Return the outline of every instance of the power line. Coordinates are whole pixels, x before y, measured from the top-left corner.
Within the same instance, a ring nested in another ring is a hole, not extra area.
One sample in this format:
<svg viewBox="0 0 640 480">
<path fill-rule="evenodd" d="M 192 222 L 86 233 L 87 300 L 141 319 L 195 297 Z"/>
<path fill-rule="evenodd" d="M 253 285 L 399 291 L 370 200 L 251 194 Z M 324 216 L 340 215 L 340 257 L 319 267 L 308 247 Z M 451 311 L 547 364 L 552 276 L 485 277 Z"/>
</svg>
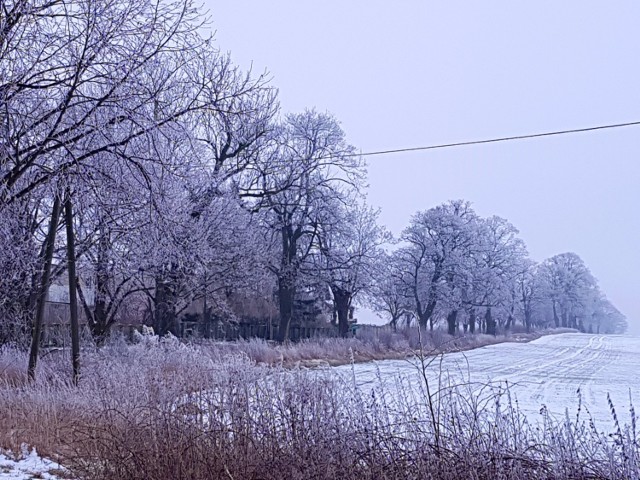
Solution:
<svg viewBox="0 0 640 480">
<path fill-rule="evenodd" d="M 386 150 L 344 155 L 345 157 L 368 156 L 372 156 L 419 151 L 423 151 L 473 145 L 485 144 L 521 140 L 535 138 L 595 131 L 600 130 L 619 128 L 631 126 L 640 126 L 640 121 L 624 123 L 611 124 L 582 128 L 522 135 L 496 138 L 461 142 L 415 147 Z"/>
</svg>

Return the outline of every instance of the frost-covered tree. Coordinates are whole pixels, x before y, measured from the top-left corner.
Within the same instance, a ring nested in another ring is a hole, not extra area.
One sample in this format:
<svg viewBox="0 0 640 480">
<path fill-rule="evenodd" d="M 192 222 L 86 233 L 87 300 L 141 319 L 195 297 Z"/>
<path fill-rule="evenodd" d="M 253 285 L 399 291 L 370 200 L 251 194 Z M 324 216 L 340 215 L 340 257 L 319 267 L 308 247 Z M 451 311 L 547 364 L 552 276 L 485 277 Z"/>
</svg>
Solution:
<svg viewBox="0 0 640 480">
<path fill-rule="evenodd" d="M 461 302 L 462 288 L 468 273 L 466 268 L 470 249 L 476 240 L 477 216 L 468 202 L 460 200 L 449 202 L 428 210 L 414 215 L 409 226 L 403 232 L 399 240 L 405 245 L 398 250 L 399 260 L 404 270 L 403 281 L 406 291 L 410 292 L 415 312 L 421 327 L 433 329 L 435 308 L 440 303 L 444 304 L 450 313 L 448 320 L 450 332 L 456 324 L 458 306 Z"/>
<path fill-rule="evenodd" d="M 208 307 L 227 316 L 231 315 L 227 302 L 228 293 L 248 291 L 261 285 L 265 274 L 265 254 L 261 236 L 249 212 L 244 209 L 237 198 L 232 194 L 218 196 L 210 202 L 207 208 L 201 211 L 196 221 L 184 213 L 184 200 L 175 200 L 153 223 L 148 232 L 145 272 L 154 278 L 154 287 L 150 294 L 154 312 L 154 326 L 161 335 L 169 331 L 177 333 L 177 320 L 180 313 L 196 300 L 206 299 Z"/>
<path fill-rule="evenodd" d="M 518 237 L 518 230 L 506 220 L 500 217 L 493 216 L 479 221 L 478 236 L 473 257 L 472 287 L 469 293 L 468 305 L 474 309 L 479 307 L 485 310 L 485 320 L 484 325 L 486 333 L 495 334 L 497 326 L 493 309 L 500 308 L 506 318 L 504 325 L 507 329 L 512 325 L 515 319 L 516 297 L 516 277 L 525 267 L 527 255 L 526 248 L 523 241 Z"/>
<path fill-rule="evenodd" d="M 522 321 L 527 333 L 531 330 L 534 320 L 534 314 L 536 307 L 542 300 L 542 287 L 539 276 L 539 265 L 529 259 L 524 259 L 521 270 L 517 272 L 515 279 L 515 300 L 519 303 L 519 308 L 522 314 Z"/>
<path fill-rule="evenodd" d="M 409 292 L 407 290 L 407 285 L 403 280 L 404 272 L 398 250 L 391 253 L 383 251 L 379 255 L 376 264 L 376 268 L 373 283 L 367 293 L 367 299 L 370 306 L 376 313 L 381 314 L 388 318 L 390 323 L 395 330 L 400 320 L 407 315 L 412 315 L 413 310 Z"/>
<path fill-rule="evenodd" d="M 40 234 L 42 212 L 51 207 L 44 202 L 24 199 L 0 211 L 0 274 L 0 343 L 11 341 L 22 342 L 31 323 L 31 317 L 35 304 L 36 299 L 34 294 L 40 266 L 40 256 L 38 238 Z"/>
<path fill-rule="evenodd" d="M 598 287 L 595 279 L 580 257 L 573 252 L 569 252 L 556 255 L 544 261 L 541 266 L 541 274 L 543 275 L 545 292 L 550 301 L 553 313 L 553 317 L 555 326 L 579 328 L 580 321 L 584 321 L 584 311 L 588 303 L 588 299 Z"/>
<path fill-rule="evenodd" d="M 596 318 L 601 320 L 606 318 L 611 331 L 623 331 L 625 323 L 624 317 L 611 306 L 599 290 L 597 282 L 579 257 L 573 253 L 559 254 L 538 265 L 529 259 L 524 242 L 519 238 L 517 229 L 505 219 L 495 216 L 484 218 L 477 216 L 467 201 L 453 201 L 416 214 L 400 237 L 399 247 L 393 253 L 393 273 L 378 273 L 379 310 L 389 312 L 393 320 L 399 317 L 402 303 L 398 297 L 402 294 L 422 326 L 433 328 L 438 319 L 446 319 L 448 333 L 454 334 L 458 331 L 460 319 L 463 319 L 464 330 L 474 333 L 479 323 L 482 332 L 496 334 L 498 327 L 509 330 L 519 319 L 528 331 L 535 325 L 547 325 L 547 318 L 553 318 L 553 325 L 585 330 L 588 324 L 597 329 Z"/>
<path fill-rule="evenodd" d="M 302 281 L 302 267 L 312 254 L 317 243 L 321 221 L 327 209 L 346 197 L 348 191 L 361 185 L 363 174 L 361 160 L 354 153 L 354 148 L 347 143 L 345 135 L 336 119 L 330 115 L 308 110 L 300 114 L 287 115 L 278 130 L 271 149 L 265 152 L 256 166 L 255 173 L 243 196 L 258 198 L 253 210 L 263 212 L 267 238 L 276 254 L 270 266 L 278 281 L 278 299 L 280 315 L 279 340 L 284 342 L 288 339 L 296 292 Z"/>
<path fill-rule="evenodd" d="M 101 0 L 10 0 L 2 5 L 3 13 L 0 20 L 0 204 L 13 202 L 103 153 L 107 153 L 129 159 L 134 167 L 143 159 L 154 162 L 152 131 L 171 129 L 179 118 L 206 105 L 207 99 L 201 96 L 205 86 L 217 78 L 192 78 L 188 67 L 197 62 L 207 43 L 197 32 L 201 22 L 198 12 L 190 1 L 146 0 L 127 0 L 120 2 Z M 135 158 L 129 156 L 128 145 L 145 139 L 149 148 L 136 151 Z"/>
<path fill-rule="evenodd" d="M 136 288 L 149 291 L 132 264 L 144 262 L 139 255 L 144 242 L 132 243 L 131 239 L 142 238 L 141 229 L 155 220 L 154 215 L 177 214 L 171 207 L 176 194 L 163 191 L 169 177 L 179 175 L 194 177 L 207 166 L 219 176 L 223 167 L 232 174 L 245 167 L 255 145 L 267 133 L 267 126 L 277 107 L 274 92 L 263 78 L 242 74 L 200 32 L 203 16 L 190 0 L 126 0 L 122 2 L 77 0 L 24 0 L 3 2 L 0 21 L 0 214 L 9 214 L 19 206 L 35 220 L 25 217 L 20 229 L 31 232 L 37 266 L 22 273 L 22 290 L 29 290 L 27 308 L 35 313 L 33 345 L 37 347 L 42 308 L 50 280 L 66 270 L 66 262 L 52 258 L 62 242 L 72 240 L 70 234 L 57 236 L 60 219 L 60 209 L 50 208 L 64 196 L 76 207 L 71 232 L 78 232 L 78 246 L 68 263 L 79 261 L 79 276 L 90 276 L 95 287 L 95 303 L 80 294 L 93 333 L 100 338 L 110 326 L 123 299 Z M 181 216 L 206 210 L 215 201 L 205 194 L 197 201 L 185 202 Z M 219 181 L 204 190 L 217 192 L 224 182 Z M 166 238 L 180 238 L 179 232 L 166 232 Z M 133 184 L 134 195 L 122 195 Z M 176 222 L 179 231 L 185 222 Z"/>
<path fill-rule="evenodd" d="M 591 298 L 590 307 L 591 314 L 587 316 L 584 322 L 586 331 L 589 333 L 617 334 L 624 333 L 628 327 L 626 318 L 601 292 Z"/>
<path fill-rule="evenodd" d="M 381 246 L 388 241 L 389 237 L 384 228 L 378 225 L 379 211 L 358 202 L 355 200 L 346 204 L 336 203 L 335 207 L 322 215 L 317 237 L 317 253 L 312 257 L 314 261 L 312 266 L 331 290 L 338 321 L 339 334 L 345 337 L 348 333 L 349 312 L 354 301 L 359 294 L 372 288 L 379 259 L 383 251 Z"/>
</svg>

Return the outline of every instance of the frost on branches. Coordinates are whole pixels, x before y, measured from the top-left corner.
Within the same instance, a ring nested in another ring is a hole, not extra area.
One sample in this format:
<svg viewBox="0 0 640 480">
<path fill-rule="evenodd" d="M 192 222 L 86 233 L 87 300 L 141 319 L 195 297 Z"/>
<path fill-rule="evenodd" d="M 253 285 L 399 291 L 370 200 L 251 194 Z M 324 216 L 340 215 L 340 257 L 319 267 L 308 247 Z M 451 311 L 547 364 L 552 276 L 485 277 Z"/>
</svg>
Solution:
<svg viewBox="0 0 640 480">
<path fill-rule="evenodd" d="M 543 326 L 565 326 L 593 332 L 620 332 L 626 328 L 624 316 L 608 301 L 582 260 L 574 253 L 560 254 L 539 264 L 530 259 L 515 227 L 502 217 L 480 218 L 467 201 L 455 200 L 417 212 L 395 242 L 379 222 L 378 211 L 367 205 L 365 164 L 333 115 L 312 110 L 286 114 L 279 111 L 276 90 L 266 75 L 242 71 L 204 34 L 202 11 L 190 0 L 10 0 L 3 2 L 0 18 L 0 272 L 0 340 L 27 344 L 32 333 L 32 359 L 34 368 L 51 285 L 77 293 L 80 319 L 97 343 L 103 342 L 115 324 L 146 323 L 159 334 L 181 334 L 181 321 L 190 316 L 202 325 L 275 322 L 278 341 L 288 341 L 292 325 L 337 323 L 336 333 L 347 336 L 354 307 L 370 305 L 394 325 L 416 321 L 425 329 L 445 325 L 449 333 L 480 331 L 493 334 L 521 323 L 527 329 Z M 301 297 L 314 295 L 328 310 L 308 320 L 300 307 Z M 75 265 L 76 274 L 69 277 L 69 265 Z"/>
</svg>

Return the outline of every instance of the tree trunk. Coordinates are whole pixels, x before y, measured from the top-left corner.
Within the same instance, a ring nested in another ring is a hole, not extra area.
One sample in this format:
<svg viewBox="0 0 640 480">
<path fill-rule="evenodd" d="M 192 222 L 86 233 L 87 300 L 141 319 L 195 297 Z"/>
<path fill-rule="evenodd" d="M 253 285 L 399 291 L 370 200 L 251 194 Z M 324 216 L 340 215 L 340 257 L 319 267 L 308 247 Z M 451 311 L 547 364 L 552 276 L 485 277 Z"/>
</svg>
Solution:
<svg viewBox="0 0 640 480">
<path fill-rule="evenodd" d="M 45 244 L 44 266 L 40 281 L 39 292 L 37 303 L 36 314 L 33 325 L 32 338 L 28 366 L 28 377 L 31 381 L 35 381 L 36 375 L 36 370 L 45 305 L 49 288 L 51 268 L 55 246 L 55 241 L 61 210 L 61 201 L 58 195 L 55 196 L 51 218 Z"/>
<path fill-rule="evenodd" d="M 486 333 L 490 335 L 496 336 L 497 332 L 496 327 L 496 323 L 492 316 L 491 309 L 491 307 L 488 307 L 486 311 L 485 317 L 486 327 Z"/>
<path fill-rule="evenodd" d="M 455 336 L 457 328 L 457 320 L 458 312 L 457 310 L 453 310 L 448 314 L 447 319 L 448 330 L 448 334 L 452 336 Z"/>
<path fill-rule="evenodd" d="M 506 330 L 509 330 L 511 327 L 513 323 L 513 315 L 510 313 L 509 313 L 507 321 L 505 327 Z"/>
<path fill-rule="evenodd" d="M 557 312 L 556 302 L 554 300 L 552 303 L 553 312 L 554 322 L 556 328 L 559 328 L 560 324 L 560 321 Z"/>
<path fill-rule="evenodd" d="M 436 296 L 436 286 L 442 274 L 442 265 L 439 263 L 435 265 L 433 274 L 431 280 L 429 290 L 429 300 L 427 304 L 426 313 L 428 320 L 429 318 L 430 331 L 433 332 L 434 328 L 434 320 L 433 315 L 437 303 Z"/>
<path fill-rule="evenodd" d="M 286 279 L 279 279 L 278 286 L 278 293 L 280 316 L 280 324 L 278 334 L 278 342 L 283 343 L 289 339 L 289 331 L 293 313 L 293 306 L 295 294 L 295 287 L 289 283 L 292 283 Z"/>
<path fill-rule="evenodd" d="M 476 312 L 474 308 L 472 308 L 469 312 L 469 317 L 468 321 L 469 325 L 469 332 L 473 334 L 474 332 L 475 334 L 476 326 Z"/>
<path fill-rule="evenodd" d="M 283 343 L 289 340 L 289 332 L 293 314 L 294 302 L 296 290 L 296 282 L 298 270 L 296 261 L 298 253 L 297 244 L 298 234 L 295 233 L 290 226 L 283 226 L 281 229 L 281 239 L 282 245 L 280 271 L 278 278 L 278 293 L 280 317 L 280 326 L 278 334 L 278 342 Z"/>
<path fill-rule="evenodd" d="M 434 328 L 434 324 L 433 313 L 437 304 L 436 300 L 429 300 L 425 309 L 421 312 L 421 306 L 419 303 L 417 311 L 419 324 L 422 329 L 426 329 L 428 323 L 431 332 Z"/>
<path fill-rule="evenodd" d="M 92 336 L 97 345 L 104 345 L 106 341 L 109 336 L 110 330 L 110 326 L 106 320 L 104 321 L 99 321 L 92 323 L 90 327 Z"/>
<path fill-rule="evenodd" d="M 337 287 L 332 287 L 332 294 L 333 292 L 335 306 L 338 318 L 338 326 L 340 337 L 347 337 L 349 333 L 349 309 L 351 301 L 351 293 L 344 289 Z"/>
<path fill-rule="evenodd" d="M 525 308 L 525 324 L 526 332 L 529 333 L 531 329 L 531 312 L 529 308 Z"/>
<path fill-rule="evenodd" d="M 336 305 L 338 316 L 338 327 L 340 336 L 344 338 L 349 335 L 349 328 L 348 307 L 345 312 L 345 308 L 346 300 L 339 300 Z"/>
<path fill-rule="evenodd" d="M 428 320 L 429 324 L 430 331 L 433 331 L 435 322 L 434 320 L 433 313 L 435 309 L 436 305 L 436 301 L 435 300 L 433 301 L 429 301 L 425 312 L 425 320 Z"/>
<path fill-rule="evenodd" d="M 64 205 L 67 242 L 68 280 L 70 309 L 71 344 L 72 348 L 72 378 L 73 384 L 77 386 L 80 373 L 80 357 L 79 334 L 78 309 L 76 268 L 75 245 L 75 236 L 73 226 L 73 217 L 71 196 L 69 191 L 67 191 Z"/>
<path fill-rule="evenodd" d="M 567 314 L 566 310 L 563 309 L 562 314 L 562 327 L 565 327 L 565 329 L 568 325 L 567 318 Z"/>
<path fill-rule="evenodd" d="M 92 314 L 90 320 L 90 327 L 94 340 L 99 344 L 103 344 L 109 333 L 108 311 L 107 304 L 109 275 L 108 270 L 109 240 L 109 234 L 106 229 L 102 220 L 99 227 L 100 237 L 98 241 L 98 248 L 96 265 L 95 288 L 95 302 Z M 163 334 L 167 332 L 162 333 L 158 330 L 155 330 L 157 334 Z"/>
<path fill-rule="evenodd" d="M 155 281 L 156 285 L 155 297 L 154 330 L 156 334 L 162 336 L 168 333 L 177 334 L 176 315 L 174 305 L 174 297 L 171 290 L 171 280 L 164 277 L 157 277 Z"/>
<path fill-rule="evenodd" d="M 400 316 L 398 315 L 392 315 L 392 317 L 390 323 L 392 327 L 394 332 L 398 331 L 397 330 L 397 326 L 398 320 Z"/>
</svg>

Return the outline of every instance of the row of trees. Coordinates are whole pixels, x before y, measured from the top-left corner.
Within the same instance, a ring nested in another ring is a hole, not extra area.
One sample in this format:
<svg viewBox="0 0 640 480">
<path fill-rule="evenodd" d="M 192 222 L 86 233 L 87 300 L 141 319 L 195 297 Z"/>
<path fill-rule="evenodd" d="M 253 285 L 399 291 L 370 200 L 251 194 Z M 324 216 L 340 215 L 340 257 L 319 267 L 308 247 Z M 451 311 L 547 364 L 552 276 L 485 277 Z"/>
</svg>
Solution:
<svg viewBox="0 0 640 480">
<path fill-rule="evenodd" d="M 230 299 L 261 296 L 271 300 L 275 289 L 280 315 L 280 340 L 286 340 L 298 289 L 322 284 L 334 292 L 341 331 L 346 334 L 348 313 L 353 297 L 363 286 L 361 266 L 355 258 L 369 257 L 385 237 L 373 221 L 377 214 L 361 202 L 365 167 L 332 115 L 312 111 L 280 116 L 276 93 L 265 76 L 242 72 L 202 34 L 203 16 L 190 0 L 16 0 L 3 2 L 0 13 L 0 266 L 5 274 L 0 280 L 3 336 L 8 337 L 39 328 L 50 283 L 64 278 L 78 299 L 93 335 L 100 341 L 134 299 L 144 298 L 158 334 L 176 330 L 177 317 L 196 300 L 205 299 L 209 311 L 233 317 Z M 77 263 L 75 274 L 69 275 L 71 263 Z"/>
<path fill-rule="evenodd" d="M 333 116 L 311 110 L 296 114 L 280 115 L 276 92 L 265 76 L 242 72 L 202 32 L 203 16 L 190 0 L 6 0 L 0 7 L 0 270 L 0 319 L 5 340 L 33 331 L 36 340 L 49 284 L 65 277 L 95 338 L 102 341 L 115 321 L 134 311 L 145 310 L 158 333 L 175 332 L 180 315 L 196 301 L 204 302 L 204 313 L 231 320 L 252 300 L 261 315 L 273 304 L 278 312 L 280 341 L 287 340 L 290 324 L 296 320 L 295 301 L 301 292 L 330 290 L 340 333 L 348 334 L 350 310 L 357 301 L 388 313 L 392 323 L 413 317 L 429 328 L 445 318 L 452 334 L 460 322 L 473 332 L 480 318 L 490 334 L 504 317 L 506 328 L 521 317 L 528 328 L 552 317 L 556 325 L 578 326 L 597 325 L 612 331 L 622 328 L 622 316 L 601 295 L 594 280 L 577 256 L 566 253 L 537 266 L 526 257 L 525 247 L 512 226 L 501 218 L 480 219 L 466 202 L 453 202 L 416 214 L 394 248 L 389 234 L 377 222 L 378 212 L 364 203 L 365 166 Z"/>
<path fill-rule="evenodd" d="M 440 320 L 445 321 L 449 334 L 456 334 L 461 323 L 464 331 L 475 332 L 479 325 L 484 333 L 495 334 L 498 326 L 508 330 L 518 321 L 529 331 L 533 327 L 568 327 L 590 332 L 621 333 L 626 329 L 626 319 L 602 293 L 595 279 L 579 256 L 574 253 L 562 253 L 537 264 L 531 260 L 516 228 L 501 217 L 480 218 L 473 210 L 469 202 L 452 201 L 415 215 L 399 239 L 398 248 L 386 254 L 383 269 L 373 287 L 371 297 L 376 310 L 387 314 L 394 326 L 402 319 L 409 322 L 415 318 L 423 328 L 433 328 Z"/>
</svg>

